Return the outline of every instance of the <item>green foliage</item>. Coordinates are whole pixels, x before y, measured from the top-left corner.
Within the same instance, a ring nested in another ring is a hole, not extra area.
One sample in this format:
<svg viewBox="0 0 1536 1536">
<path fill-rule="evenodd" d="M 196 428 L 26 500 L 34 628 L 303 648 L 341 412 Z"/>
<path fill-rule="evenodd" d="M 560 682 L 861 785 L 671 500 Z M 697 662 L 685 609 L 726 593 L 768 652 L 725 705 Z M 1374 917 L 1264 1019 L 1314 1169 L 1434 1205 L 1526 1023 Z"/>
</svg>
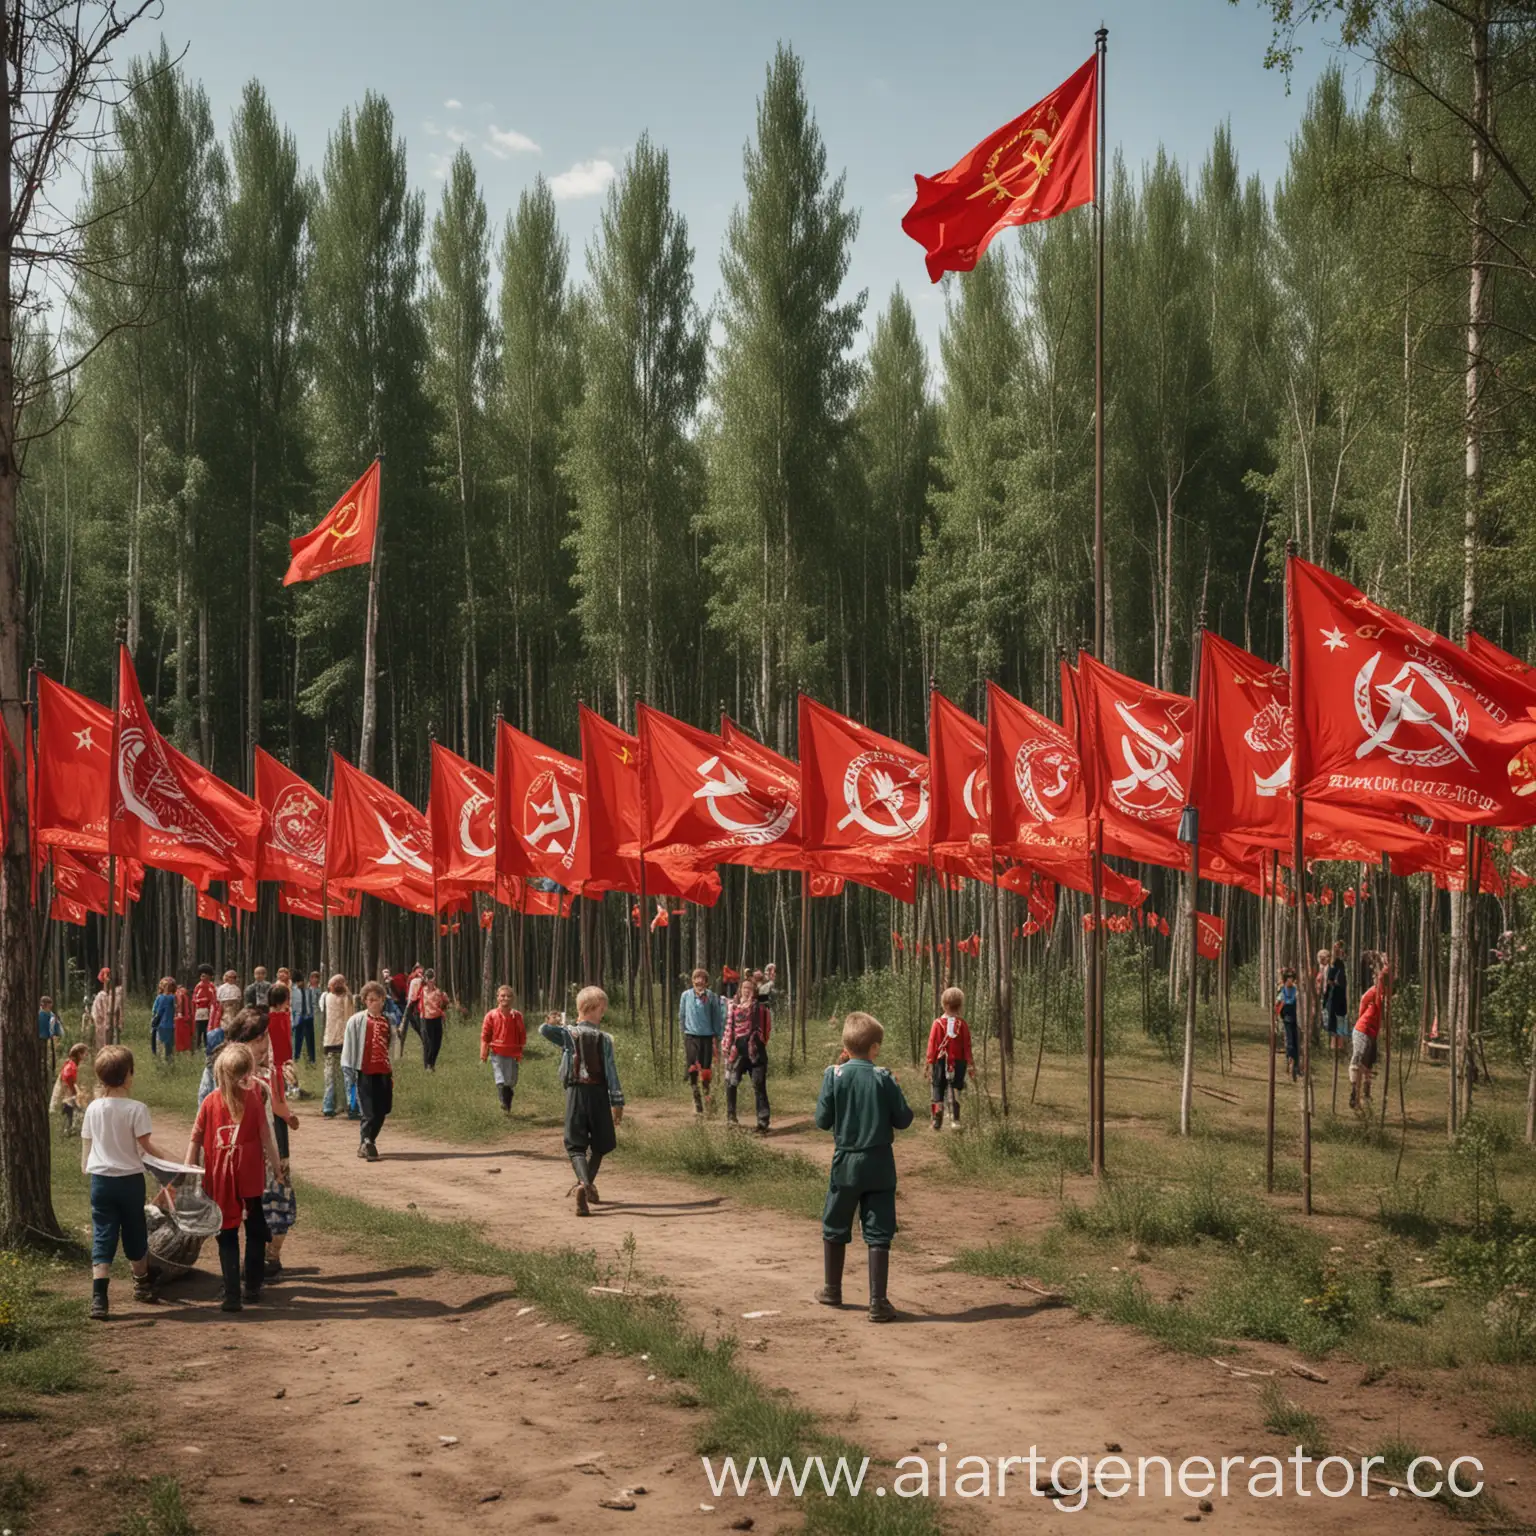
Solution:
<svg viewBox="0 0 1536 1536">
<path fill-rule="evenodd" d="M 1322 1419 L 1288 1399 L 1276 1384 L 1268 1383 L 1263 1392 L 1264 1426 L 1285 1439 L 1289 1446 L 1300 1446 L 1305 1454 L 1315 1457 L 1327 1455 L 1328 1443 Z"/>
</svg>

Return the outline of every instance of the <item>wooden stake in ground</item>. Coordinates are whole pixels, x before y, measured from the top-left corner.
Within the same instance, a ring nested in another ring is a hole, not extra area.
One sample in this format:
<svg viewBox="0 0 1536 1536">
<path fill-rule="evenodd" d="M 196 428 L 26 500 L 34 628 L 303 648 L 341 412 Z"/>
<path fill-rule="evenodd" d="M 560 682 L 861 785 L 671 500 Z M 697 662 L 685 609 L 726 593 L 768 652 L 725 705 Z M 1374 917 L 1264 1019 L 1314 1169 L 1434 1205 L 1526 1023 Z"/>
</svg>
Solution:
<svg viewBox="0 0 1536 1536">
<path fill-rule="evenodd" d="M 1386 890 L 1385 947 L 1385 967 L 1382 983 L 1382 1005 L 1380 1031 L 1382 1054 L 1382 1072 L 1380 1125 L 1384 1130 L 1391 1071 L 1391 1011 L 1392 987 L 1396 966 L 1396 931 L 1395 888 L 1391 878 L 1391 862 L 1389 853 L 1383 853 L 1382 858 L 1383 884 Z"/>
<path fill-rule="evenodd" d="M 1180 1135 L 1190 1136 L 1194 1072 L 1195 1042 L 1198 1005 L 1196 983 L 1199 955 L 1198 887 L 1199 883 L 1199 809 L 1193 805 L 1183 808 L 1178 837 L 1190 847 L 1188 894 L 1189 943 L 1186 1011 L 1180 1105 Z"/>
<path fill-rule="evenodd" d="M 1004 938 L 995 858 L 992 862 L 992 879 L 991 884 L 994 939 L 998 964 L 995 968 L 998 974 L 996 1006 L 994 1012 L 999 1042 L 999 1067 L 1002 1110 L 1005 1120 L 1009 1113 L 1008 1084 L 1008 1052 L 1005 1038 L 1002 1011 L 1002 988 L 1000 967 L 1002 962 Z"/>
<path fill-rule="evenodd" d="M 1296 909 L 1296 940 L 1298 952 L 1298 1027 L 1302 1059 L 1302 1188 L 1304 1214 L 1312 1215 L 1312 1110 L 1311 1039 L 1313 1024 L 1310 1006 L 1313 989 L 1301 983 L 1300 973 L 1311 953 L 1305 890 L 1303 798 L 1296 794 L 1294 801 L 1293 865 Z"/>
</svg>

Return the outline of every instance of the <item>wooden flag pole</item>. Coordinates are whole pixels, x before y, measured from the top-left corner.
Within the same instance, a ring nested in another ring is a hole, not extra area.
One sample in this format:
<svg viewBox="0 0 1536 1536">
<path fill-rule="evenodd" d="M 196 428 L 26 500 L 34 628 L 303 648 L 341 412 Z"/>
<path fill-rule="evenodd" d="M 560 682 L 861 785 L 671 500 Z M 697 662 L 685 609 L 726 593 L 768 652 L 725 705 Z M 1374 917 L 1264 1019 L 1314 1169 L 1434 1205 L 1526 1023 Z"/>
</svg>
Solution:
<svg viewBox="0 0 1536 1536">
<path fill-rule="evenodd" d="M 108 1043 L 118 1044 L 120 1030 L 118 965 L 116 952 L 118 928 L 117 918 L 116 839 L 114 832 L 114 820 L 109 813 L 107 874 L 108 898 L 106 957 L 108 1000 Z M 113 672 L 112 734 L 112 772 L 116 774 L 119 748 L 119 721 L 121 702 L 121 659 L 126 640 L 126 620 L 118 619 L 115 627 L 116 663 Z"/>
<path fill-rule="evenodd" d="M 1105 654 L 1106 619 L 1105 610 L 1105 455 L 1104 374 L 1106 209 L 1105 162 L 1106 158 L 1105 95 L 1108 29 L 1102 26 L 1095 32 L 1096 78 L 1095 105 L 1097 136 L 1095 151 L 1094 197 L 1096 254 L 1094 340 L 1095 439 L 1094 528 L 1094 655 L 1102 660 Z"/>
<path fill-rule="evenodd" d="M 1382 853 L 1383 882 L 1386 888 L 1385 949 L 1385 964 L 1382 982 L 1382 1006 L 1379 1032 L 1382 1055 L 1382 1071 L 1380 1127 L 1384 1131 L 1390 1082 L 1391 1060 L 1391 1006 L 1393 973 L 1395 966 L 1395 928 L 1396 924 L 1395 889 L 1391 875 L 1391 853 Z"/>
<path fill-rule="evenodd" d="M 1296 917 L 1298 1025 L 1302 1060 L 1302 1189 L 1304 1214 L 1312 1215 L 1312 1140 L 1311 1013 L 1312 989 L 1301 982 L 1301 971 L 1306 965 L 1310 950 L 1310 938 L 1305 896 L 1304 833 L 1303 823 L 1304 807 L 1302 795 L 1294 794 L 1293 870 Z"/>
<path fill-rule="evenodd" d="M 1276 1012 L 1272 999 L 1269 1008 L 1269 1043 L 1266 1110 L 1265 1169 L 1265 1193 L 1274 1193 L 1275 1116 L 1277 1059 Z M 1271 914 L 1269 933 L 1274 960 L 1278 961 L 1279 945 L 1273 940 L 1278 926 L 1279 906 L 1278 872 L 1280 856 L 1278 851 L 1273 851 L 1271 862 L 1271 874 L 1268 896 Z M 1270 968 L 1273 973 L 1278 967 L 1272 963 Z M 1267 898 L 1261 890 L 1261 901 Z"/>
</svg>

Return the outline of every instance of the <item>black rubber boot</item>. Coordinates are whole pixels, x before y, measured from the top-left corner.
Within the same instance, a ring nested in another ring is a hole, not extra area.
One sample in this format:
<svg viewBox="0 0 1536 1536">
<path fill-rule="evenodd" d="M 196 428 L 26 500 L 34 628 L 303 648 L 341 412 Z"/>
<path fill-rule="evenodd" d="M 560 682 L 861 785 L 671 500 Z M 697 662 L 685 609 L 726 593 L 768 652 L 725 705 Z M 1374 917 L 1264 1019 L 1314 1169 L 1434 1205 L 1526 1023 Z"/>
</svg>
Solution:
<svg viewBox="0 0 1536 1536">
<path fill-rule="evenodd" d="M 887 1296 L 890 1251 L 888 1247 L 872 1247 L 868 1251 L 869 1292 L 869 1321 L 876 1323 L 889 1322 L 895 1318 L 896 1313 Z"/>
<path fill-rule="evenodd" d="M 241 1276 L 240 1257 L 237 1244 L 219 1242 L 218 1251 L 225 1294 L 220 1308 L 226 1312 L 238 1312 L 243 1310 L 241 1298 Z"/>
<path fill-rule="evenodd" d="M 92 1320 L 105 1321 L 110 1315 L 108 1293 L 109 1279 L 93 1279 L 89 1316 Z"/>
<path fill-rule="evenodd" d="M 696 1114 L 702 1116 L 704 1112 L 704 1103 L 702 1093 L 697 1078 L 693 1077 L 691 1082 L 693 1102 Z"/>
<path fill-rule="evenodd" d="M 501 1109 L 505 1113 L 510 1113 L 513 1101 L 513 1089 L 507 1085 L 498 1085 L 498 1092 Z"/>
<path fill-rule="evenodd" d="M 824 1241 L 823 1249 L 824 1259 L 824 1285 L 815 1295 L 815 1301 L 826 1306 L 841 1307 L 843 1303 L 842 1286 L 847 1244 Z"/>
</svg>

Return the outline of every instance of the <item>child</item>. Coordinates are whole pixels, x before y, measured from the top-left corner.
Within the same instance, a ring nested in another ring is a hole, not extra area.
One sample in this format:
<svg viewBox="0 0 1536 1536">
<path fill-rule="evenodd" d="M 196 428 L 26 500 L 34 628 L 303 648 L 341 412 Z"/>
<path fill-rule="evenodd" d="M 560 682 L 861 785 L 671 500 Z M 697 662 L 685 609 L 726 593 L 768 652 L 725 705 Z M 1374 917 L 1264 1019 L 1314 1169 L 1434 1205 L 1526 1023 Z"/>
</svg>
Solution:
<svg viewBox="0 0 1536 1536">
<path fill-rule="evenodd" d="M 1341 1050 L 1347 1035 L 1351 1033 L 1347 1018 L 1348 969 L 1346 963 L 1346 946 L 1342 940 L 1334 944 L 1326 972 L 1323 1002 L 1326 1014 L 1326 1028 L 1332 1039 L 1332 1049 Z"/>
<path fill-rule="evenodd" d="M 737 1125 L 737 1089 L 743 1075 L 749 1076 L 753 1085 L 758 1135 L 768 1135 L 771 1113 L 766 1084 L 768 1062 L 766 1051 L 772 1028 L 770 1012 L 757 1000 L 755 984 L 751 976 L 741 979 L 737 998 L 727 1009 L 721 1048 L 726 1074 L 727 1124 Z"/>
<path fill-rule="evenodd" d="M 526 1030 L 523 1015 L 514 1008 L 514 990 L 509 984 L 498 987 L 496 1008 L 486 1013 L 482 1026 L 480 1056 L 482 1063 L 490 1059 L 503 1113 L 510 1115 L 522 1057 L 526 1042 Z"/>
<path fill-rule="evenodd" d="M 213 981 L 213 967 L 205 963 L 198 967 L 198 980 L 193 989 L 192 998 L 195 1038 L 195 1045 L 204 1048 L 206 1036 L 216 1021 L 214 1017 L 217 1006 L 217 990 Z"/>
<path fill-rule="evenodd" d="M 151 1022 L 151 1042 L 152 1056 L 162 1051 L 168 1062 L 174 1055 L 175 1018 L 175 981 L 173 977 L 163 977 L 158 985 L 157 994 L 153 1000 Z"/>
<path fill-rule="evenodd" d="M 49 1069 L 51 1074 L 56 1068 L 57 1042 L 62 1039 L 62 1024 L 55 1013 L 52 997 L 43 996 L 40 1000 L 37 1022 L 39 1038 L 47 1041 L 49 1052 Z"/>
<path fill-rule="evenodd" d="M 72 1135 L 73 1120 L 77 1109 L 84 1111 L 88 1099 L 82 1095 L 78 1077 L 80 1066 L 90 1054 L 90 1047 L 81 1041 L 71 1047 L 56 1079 L 49 1109 L 60 1111 L 64 1120 L 64 1136 Z"/>
<path fill-rule="evenodd" d="M 190 994 L 184 986 L 177 984 L 175 991 L 174 1048 L 177 1055 L 191 1050 L 193 1037 L 193 1012 Z"/>
<path fill-rule="evenodd" d="M 1352 1051 L 1349 1071 L 1350 1091 L 1349 1107 L 1364 1116 L 1369 1116 L 1373 1075 L 1376 1061 L 1383 999 L 1390 969 L 1383 962 L 1376 971 L 1375 982 L 1361 997 L 1359 1013 L 1352 1034 Z"/>
<path fill-rule="evenodd" d="M 949 987 L 942 994 L 943 1015 L 932 1023 L 926 1057 L 931 1073 L 931 1110 L 933 1130 L 937 1131 L 942 1128 L 946 1103 L 949 1109 L 951 1129 L 958 1129 L 960 1120 L 958 1095 L 964 1088 L 967 1071 L 973 1064 L 972 1042 L 968 1024 L 960 1015 L 965 996 L 959 987 Z"/>
<path fill-rule="evenodd" d="M 1293 1081 L 1298 1078 L 1300 1071 L 1300 1049 L 1298 1019 L 1299 996 L 1296 971 L 1292 968 L 1284 968 L 1281 974 L 1281 984 L 1276 995 L 1274 1010 L 1281 1022 L 1284 1035 L 1284 1046 L 1288 1072 Z"/>
<path fill-rule="evenodd" d="M 690 988 L 682 993 L 679 1002 L 678 1019 L 685 1049 L 685 1070 L 691 1087 L 696 1116 L 703 1116 L 712 1088 L 712 1070 L 716 1044 L 723 1032 L 726 1009 L 725 1001 L 710 990 L 708 972 L 700 966 L 692 972 Z"/>
<path fill-rule="evenodd" d="M 280 980 L 271 985 L 268 992 L 267 1018 L 273 1069 L 278 1075 L 293 1057 L 292 1020 L 289 985 Z"/>
<path fill-rule="evenodd" d="M 150 1111 L 146 1105 L 130 1097 L 134 1073 L 134 1058 L 126 1047 L 109 1045 L 95 1055 L 94 1070 L 104 1093 L 89 1104 L 82 1122 L 82 1167 L 89 1176 L 92 1223 L 92 1295 L 89 1316 L 95 1321 L 109 1318 L 108 1286 L 119 1239 L 134 1277 L 134 1299 L 145 1303 L 155 1300 L 148 1268 L 148 1236 L 145 1215 L 144 1154 L 165 1158 L 152 1140 Z"/>
<path fill-rule="evenodd" d="M 227 969 L 223 974 L 223 979 L 216 989 L 216 998 L 221 1016 L 227 1014 L 231 1020 L 241 1011 L 243 995 L 234 969 Z"/>
<path fill-rule="evenodd" d="M 392 1027 L 385 1011 L 386 993 L 384 985 L 370 980 L 362 989 L 363 1010 L 354 1014 L 347 1022 L 341 1056 L 341 1064 L 356 1074 L 360 1119 L 359 1157 L 372 1162 L 378 1159 L 376 1142 L 385 1120 L 392 1109 L 393 1086 L 390 1050 Z"/>
<path fill-rule="evenodd" d="M 277 1146 L 264 1109 L 262 1093 L 252 1080 L 254 1061 L 250 1049 L 240 1042 L 229 1042 L 219 1052 L 214 1066 L 216 1090 L 202 1102 L 188 1145 L 185 1162 L 196 1165 L 205 1161 L 204 1189 L 222 1210 L 222 1225 L 217 1242 L 224 1287 L 223 1312 L 240 1312 L 244 1301 L 260 1301 L 267 1233 L 262 1207 L 264 1168 L 275 1177 L 282 1176 Z M 246 1235 L 243 1296 L 238 1234 L 243 1219 Z"/>
<path fill-rule="evenodd" d="M 429 969 L 424 972 L 419 998 L 419 1020 L 418 1031 L 421 1037 L 424 1069 L 428 1072 L 434 1072 L 443 1041 L 444 1017 L 448 1003 L 447 995 L 437 984 L 434 970 Z"/>
<path fill-rule="evenodd" d="M 595 1180 L 603 1158 L 616 1148 L 615 1128 L 622 1119 L 624 1099 L 616 1068 L 612 1037 L 599 1028 L 609 1000 L 602 988 L 588 985 L 576 997 L 577 1024 L 568 1026 L 561 1015 L 551 1014 L 540 1026 L 541 1035 L 562 1050 L 558 1079 L 566 1091 L 564 1146 L 576 1176 L 575 1201 L 577 1217 L 591 1216 L 590 1203 L 600 1202 Z"/>
<path fill-rule="evenodd" d="M 111 1037 L 121 1026 L 123 1007 L 123 988 L 121 984 L 112 986 L 113 972 L 108 968 L 103 968 L 99 974 L 100 987 L 91 1004 L 91 1016 L 96 1046 L 99 1050 L 112 1041 Z"/>
<path fill-rule="evenodd" d="M 342 1068 L 341 1059 L 347 1022 L 355 1011 L 345 975 L 337 974 L 330 978 L 322 1004 L 324 1012 L 323 1026 L 324 1084 L 322 1115 L 327 1118 L 334 1118 L 336 1111 L 338 1077 L 342 1078 L 348 1118 L 359 1118 L 356 1097 L 355 1077 Z"/>
<path fill-rule="evenodd" d="M 834 1151 L 823 1218 L 824 1285 L 814 1298 L 823 1305 L 841 1306 L 844 1263 L 856 1209 L 868 1251 L 870 1322 L 884 1323 L 897 1316 L 887 1294 L 890 1246 L 897 1230 L 895 1197 L 897 1185 L 892 1133 L 909 1127 L 914 1115 L 893 1075 L 874 1064 L 885 1033 L 880 1022 L 865 1012 L 851 1012 L 844 1021 L 841 1041 L 849 1059 L 825 1070 L 815 1112 L 816 1127 L 834 1132 Z"/>
</svg>

